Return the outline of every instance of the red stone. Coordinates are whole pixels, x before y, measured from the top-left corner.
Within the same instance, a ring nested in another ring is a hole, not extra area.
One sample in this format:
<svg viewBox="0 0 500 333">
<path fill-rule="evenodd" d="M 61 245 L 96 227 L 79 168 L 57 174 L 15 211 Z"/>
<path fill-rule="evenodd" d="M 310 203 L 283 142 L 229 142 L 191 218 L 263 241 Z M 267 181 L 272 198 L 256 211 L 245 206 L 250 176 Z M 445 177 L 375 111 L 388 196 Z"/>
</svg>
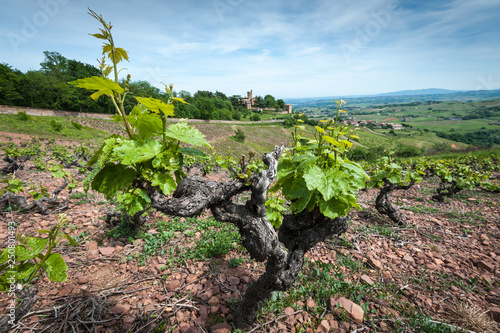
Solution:
<svg viewBox="0 0 500 333">
<path fill-rule="evenodd" d="M 372 279 L 367 275 L 362 275 L 360 278 L 362 281 L 369 285 L 373 285 L 374 283 Z"/>
<path fill-rule="evenodd" d="M 113 247 L 99 247 L 99 251 L 102 255 L 107 256 L 111 255 L 115 250 L 115 248 Z"/>
<path fill-rule="evenodd" d="M 118 304 L 116 305 L 110 309 L 111 312 L 118 315 L 125 313 L 129 311 L 131 307 L 129 304 Z"/>
<path fill-rule="evenodd" d="M 309 299 L 306 301 L 306 305 L 307 309 L 311 310 L 315 308 L 316 306 L 316 304 L 314 300 L 313 299 Z"/>
<path fill-rule="evenodd" d="M 337 303 L 340 308 L 345 310 L 348 316 L 355 321 L 359 323 L 363 323 L 364 311 L 359 305 L 343 297 L 339 298 L 338 299 L 332 296 L 329 300 L 329 308 L 332 312 L 337 310 Z"/>
<path fill-rule="evenodd" d="M 232 329 L 232 328 L 229 324 L 225 323 L 220 323 L 211 327 L 210 330 L 211 333 L 230 333 Z"/>
</svg>

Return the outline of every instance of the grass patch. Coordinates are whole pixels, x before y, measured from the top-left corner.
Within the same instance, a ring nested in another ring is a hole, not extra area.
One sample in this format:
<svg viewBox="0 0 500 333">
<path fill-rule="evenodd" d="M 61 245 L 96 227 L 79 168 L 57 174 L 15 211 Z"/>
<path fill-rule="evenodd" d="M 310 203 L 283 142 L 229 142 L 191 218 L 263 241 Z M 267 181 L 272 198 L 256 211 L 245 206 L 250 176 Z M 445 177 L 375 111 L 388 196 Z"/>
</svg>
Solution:
<svg viewBox="0 0 500 333">
<path fill-rule="evenodd" d="M 230 230 L 233 228 L 225 228 L 225 230 L 210 230 L 203 233 L 201 239 L 196 242 L 196 251 L 201 255 L 200 259 L 211 257 L 219 257 L 228 254 L 232 250 L 236 248 L 235 243 L 239 242 L 240 238 L 240 234 L 235 230 Z"/>
<path fill-rule="evenodd" d="M 471 211 L 467 212 L 449 211 L 450 212 L 445 212 L 444 214 L 450 221 L 469 224 L 475 226 L 479 226 L 479 225 L 487 223 L 488 221 L 486 218 L 479 214 Z"/>
<path fill-rule="evenodd" d="M 398 227 L 392 227 L 384 225 L 368 225 L 360 224 L 352 231 L 358 233 L 356 232 L 362 233 L 366 235 L 375 235 L 382 236 L 389 239 L 396 241 L 400 240 L 400 236 L 398 232 Z"/>
<path fill-rule="evenodd" d="M 167 266 L 174 267 L 182 265 L 188 260 L 204 260 L 214 257 L 220 257 L 238 249 L 240 240 L 240 235 L 236 227 L 231 224 L 222 223 L 217 221 L 212 217 L 199 219 L 195 218 L 182 219 L 178 217 L 166 220 L 161 220 L 152 224 L 145 225 L 139 233 L 134 232 L 133 228 L 123 222 L 117 227 L 109 231 L 105 237 L 122 238 L 127 238 L 132 242 L 137 239 L 142 239 L 144 242 L 142 252 L 133 254 L 127 260 L 137 260 L 140 265 L 144 265 L 149 257 L 161 255 L 168 261 Z M 233 265 L 239 265 L 244 259 L 233 262 Z M 177 241 L 182 237 L 183 242 Z M 183 232 L 183 236 L 178 234 Z"/>
<path fill-rule="evenodd" d="M 85 142 L 94 144 L 98 144 L 108 137 L 109 133 L 103 130 L 99 130 L 84 126 L 80 129 L 75 128 L 75 126 L 71 124 L 73 118 L 65 117 L 30 116 L 27 120 L 20 120 L 18 115 L 0 115 L 0 131 L 26 134 L 34 136 L 42 136 L 46 138 L 52 138 L 62 140 L 71 140 L 81 142 Z"/>
<path fill-rule="evenodd" d="M 427 214 L 432 214 L 441 212 L 442 211 L 438 208 L 430 207 L 424 205 L 418 204 L 417 205 L 413 205 L 409 206 L 401 207 L 403 209 L 414 212 L 414 213 Z"/>
</svg>

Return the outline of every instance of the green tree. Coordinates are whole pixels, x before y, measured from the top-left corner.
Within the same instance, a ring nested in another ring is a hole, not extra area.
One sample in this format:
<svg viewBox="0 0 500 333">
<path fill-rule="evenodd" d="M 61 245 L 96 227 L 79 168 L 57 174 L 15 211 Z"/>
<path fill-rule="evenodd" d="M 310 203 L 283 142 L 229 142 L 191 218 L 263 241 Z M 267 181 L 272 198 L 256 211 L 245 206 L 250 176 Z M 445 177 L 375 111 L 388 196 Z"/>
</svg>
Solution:
<svg viewBox="0 0 500 333">
<path fill-rule="evenodd" d="M 228 98 L 224 93 L 217 91 L 216 90 L 215 97 L 217 97 L 223 100 L 228 100 Z"/>
<path fill-rule="evenodd" d="M 92 65 L 80 62 L 81 61 L 72 60 L 68 60 L 67 63 L 67 68 L 66 70 L 70 80 L 74 80 L 83 78 L 88 77 L 95 76 L 100 74 L 100 72 L 98 68 Z"/>
<path fill-rule="evenodd" d="M 214 96 L 214 94 L 212 92 L 208 91 L 197 91 L 194 95 L 194 97 L 195 99 L 200 98 L 213 98 Z"/>
<path fill-rule="evenodd" d="M 263 108 L 265 107 L 265 103 L 264 99 L 260 96 L 256 96 L 255 99 L 254 106 L 256 107 Z"/>
<path fill-rule="evenodd" d="M 192 97 L 190 92 L 183 90 L 181 90 L 180 92 L 179 90 L 178 96 L 179 98 L 183 98 L 183 99 L 187 100 L 187 99 Z"/>
<path fill-rule="evenodd" d="M 280 109 L 284 109 L 285 107 L 285 103 L 283 99 L 278 99 L 276 102 L 278 108 Z"/>
<path fill-rule="evenodd" d="M 246 138 L 246 137 L 243 131 L 239 128 L 235 130 L 235 134 L 234 139 L 239 142 L 244 143 Z"/>
<path fill-rule="evenodd" d="M 254 113 L 255 114 L 251 115 L 249 119 L 252 121 L 260 121 L 261 119 L 259 115 L 260 114 Z"/>
<path fill-rule="evenodd" d="M 264 107 L 269 108 L 275 108 L 276 106 L 276 102 L 275 98 L 271 95 L 267 94 L 269 95 L 265 95 L 264 100 Z"/>
<path fill-rule="evenodd" d="M 195 105 L 199 112 L 199 117 L 202 119 L 207 119 L 205 120 L 213 119 L 217 119 L 217 117 L 215 111 L 215 106 L 212 99 L 208 97 L 198 97 L 200 98 L 196 98 L 196 101 Z"/>
<path fill-rule="evenodd" d="M 20 86 L 23 76 L 22 72 L 13 69 L 8 65 L 4 63 L 0 63 L 0 104 L 11 105 L 19 105 L 24 103 L 24 99 L 20 91 Z"/>
<path fill-rule="evenodd" d="M 68 76 L 68 69 L 67 65 L 68 63 L 67 59 L 57 52 L 44 51 L 45 59 L 40 65 L 41 67 L 41 71 L 50 76 L 56 78 L 58 81 L 67 82 L 72 80 Z"/>
<path fill-rule="evenodd" d="M 230 97 L 229 98 L 229 99 L 232 105 L 235 110 L 242 108 L 242 101 L 241 103 L 242 97 L 239 95 L 234 95 Z"/>
</svg>

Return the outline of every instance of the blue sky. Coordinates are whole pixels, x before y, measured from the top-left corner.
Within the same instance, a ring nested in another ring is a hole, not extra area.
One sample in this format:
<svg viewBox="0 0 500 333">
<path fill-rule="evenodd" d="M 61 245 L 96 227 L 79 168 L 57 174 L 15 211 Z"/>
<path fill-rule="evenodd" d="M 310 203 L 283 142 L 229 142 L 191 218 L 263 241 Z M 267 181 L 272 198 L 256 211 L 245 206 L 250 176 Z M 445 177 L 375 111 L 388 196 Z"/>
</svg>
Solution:
<svg viewBox="0 0 500 333">
<path fill-rule="evenodd" d="M 500 0 L 421 0 L 332 0 L 328 1 L 310 0 L 185 0 L 181 1 L 159 0 L 87 1 L 81 0 L 3 0 L 0 15 L 0 61 L 22 71 L 38 68 L 44 57 L 43 51 L 57 51 L 67 58 L 97 65 L 101 47 L 100 41 L 87 34 L 98 32 L 99 23 L 86 13 L 88 6 L 113 24 L 113 31 L 116 45 L 129 51 L 130 63 L 122 64 L 135 80 L 146 80 L 159 87 L 161 82 L 174 84 L 175 91 L 185 90 L 193 93 L 199 90 L 221 91 L 229 95 L 243 95 L 252 88 L 255 96 L 269 94 L 279 98 L 372 94 L 409 89 L 438 88 L 466 90 L 485 89 L 500 89 Z"/>
</svg>

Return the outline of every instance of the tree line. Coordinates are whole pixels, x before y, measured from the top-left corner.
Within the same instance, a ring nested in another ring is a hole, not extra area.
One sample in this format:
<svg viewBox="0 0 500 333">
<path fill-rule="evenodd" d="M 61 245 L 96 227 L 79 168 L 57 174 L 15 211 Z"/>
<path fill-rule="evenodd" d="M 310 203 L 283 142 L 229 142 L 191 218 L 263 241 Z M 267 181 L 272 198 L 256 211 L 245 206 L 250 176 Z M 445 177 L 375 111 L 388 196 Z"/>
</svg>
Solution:
<svg viewBox="0 0 500 333">
<path fill-rule="evenodd" d="M 40 65 L 40 69 L 23 72 L 12 67 L 5 63 L 0 63 L 0 105 L 5 105 L 82 112 L 99 113 L 114 113 L 114 107 L 108 98 L 101 96 L 96 102 L 90 98 L 91 92 L 68 83 L 75 80 L 96 76 L 102 76 L 100 70 L 95 66 L 66 58 L 58 52 L 44 51 L 44 60 Z M 175 103 L 175 117 L 197 119 L 241 120 L 245 118 L 252 120 L 260 120 L 259 114 L 243 107 L 241 95 L 226 96 L 223 92 L 198 91 L 194 94 L 181 90 L 172 94 L 176 97 L 182 98 L 189 104 Z M 128 114 L 137 102 L 134 97 L 152 97 L 166 102 L 168 97 L 166 92 L 143 80 L 133 81 L 122 79 L 120 83 L 128 92 L 123 105 Z M 276 100 L 272 95 L 265 95 L 264 97 L 256 96 L 254 102 L 255 109 L 268 108 L 283 109 L 286 103 L 281 99 Z"/>
<path fill-rule="evenodd" d="M 485 148 L 490 148 L 495 145 L 500 145 L 500 130 L 496 129 L 490 130 L 483 130 L 462 134 L 454 132 L 450 133 L 439 131 L 434 131 L 438 137 L 444 138 L 450 140 L 458 142 L 462 142 L 468 144 Z"/>
<path fill-rule="evenodd" d="M 29 70 L 24 73 L 4 63 L 0 64 L 0 104 L 16 106 L 44 108 L 59 110 L 104 113 L 110 112 L 112 106 L 109 101 L 103 98 L 95 102 L 89 97 L 91 93 L 67 83 L 82 78 L 100 75 L 100 70 L 91 65 L 74 60 L 70 60 L 55 52 L 44 51 L 45 58 L 39 70 Z"/>
</svg>

